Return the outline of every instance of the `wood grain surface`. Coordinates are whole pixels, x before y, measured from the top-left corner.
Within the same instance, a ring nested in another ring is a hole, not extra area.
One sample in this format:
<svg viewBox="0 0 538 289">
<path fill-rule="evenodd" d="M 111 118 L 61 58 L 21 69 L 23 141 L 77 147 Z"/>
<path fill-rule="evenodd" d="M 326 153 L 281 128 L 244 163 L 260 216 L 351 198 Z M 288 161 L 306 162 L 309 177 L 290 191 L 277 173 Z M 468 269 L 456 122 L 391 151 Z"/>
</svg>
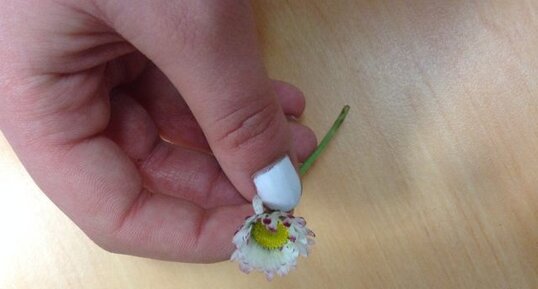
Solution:
<svg viewBox="0 0 538 289">
<path fill-rule="evenodd" d="M 352 105 L 351 113 L 335 140 L 304 180 L 304 195 L 298 213 L 306 218 L 318 236 L 312 257 L 301 259 L 297 271 L 268 283 L 261 274 L 244 275 L 230 262 L 208 265 L 179 264 L 107 253 L 95 245 L 39 191 L 18 161 L 5 140 L 0 140 L 0 288 L 384 288 L 495 288 L 535 289 L 538 283 L 538 0 L 487 1 L 380 0 L 376 1 L 265 0 L 254 2 L 267 67 L 272 77 L 289 81 L 302 88 L 307 96 L 307 109 L 302 122 L 310 125 L 321 137 L 344 104 Z"/>
</svg>

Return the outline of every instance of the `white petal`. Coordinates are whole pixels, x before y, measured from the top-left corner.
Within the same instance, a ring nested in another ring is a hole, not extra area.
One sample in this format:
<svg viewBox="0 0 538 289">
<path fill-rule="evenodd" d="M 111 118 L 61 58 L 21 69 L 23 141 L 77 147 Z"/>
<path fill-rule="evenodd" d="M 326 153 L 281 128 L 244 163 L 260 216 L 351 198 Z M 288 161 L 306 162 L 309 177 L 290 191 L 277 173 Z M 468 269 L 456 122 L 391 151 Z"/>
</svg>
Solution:
<svg viewBox="0 0 538 289">
<path fill-rule="evenodd" d="M 262 214 L 264 212 L 264 208 L 262 199 L 257 195 L 255 195 L 252 201 L 253 208 L 256 215 Z"/>
<path fill-rule="evenodd" d="M 242 263 L 240 263 L 240 270 L 245 273 L 248 274 L 253 271 L 253 268 L 250 266 L 246 264 Z"/>
<path fill-rule="evenodd" d="M 232 241 L 238 248 L 244 245 L 250 238 L 251 226 L 243 226 L 234 236 Z"/>
</svg>

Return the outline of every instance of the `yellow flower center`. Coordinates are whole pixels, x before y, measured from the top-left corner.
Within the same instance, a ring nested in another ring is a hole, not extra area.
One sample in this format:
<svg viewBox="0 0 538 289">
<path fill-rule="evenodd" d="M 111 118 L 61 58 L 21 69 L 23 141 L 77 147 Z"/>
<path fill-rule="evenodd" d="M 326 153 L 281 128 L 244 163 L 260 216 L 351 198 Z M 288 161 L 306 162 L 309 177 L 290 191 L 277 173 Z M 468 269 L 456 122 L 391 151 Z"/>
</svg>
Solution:
<svg viewBox="0 0 538 289">
<path fill-rule="evenodd" d="M 286 227 L 280 222 L 278 222 L 277 227 L 275 231 L 271 231 L 266 228 L 259 220 L 253 226 L 251 231 L 251 235 L 254 240 L 262 247 L 269 250 L 278 249 L 284 246 L 288 241 L 288 231 Z"/>
</svg>

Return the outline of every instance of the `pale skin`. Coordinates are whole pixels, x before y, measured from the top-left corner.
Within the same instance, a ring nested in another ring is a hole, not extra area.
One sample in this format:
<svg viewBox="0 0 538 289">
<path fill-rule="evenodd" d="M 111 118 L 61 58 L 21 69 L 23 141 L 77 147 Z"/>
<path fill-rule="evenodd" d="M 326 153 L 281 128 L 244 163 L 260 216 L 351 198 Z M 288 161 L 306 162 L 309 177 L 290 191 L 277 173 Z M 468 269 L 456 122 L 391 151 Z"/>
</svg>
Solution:
<svg viewBox="0 0 538 289">
<path fill-rule="evenodd" d="M 99 245 L 109 251 L 184 262 L 212 262 L 227 259 L 233 250 L 232 236 L 245 217 L 252 213 L 249 203 L 255 192 L 251 175 L 285 154 L 291 155 L 297 165 L 315 149 L 316 139 L 311 130 L 293 121 L 303 113 L 305 102 L 302 92 L 289 84 L 269 79 L 260 55 L 252 13 L 248 1 L 234 0 L 72 0 L 8 0 L 0 4 L 0 128 L 33 178 L 47 196 Z"/>
</svg>

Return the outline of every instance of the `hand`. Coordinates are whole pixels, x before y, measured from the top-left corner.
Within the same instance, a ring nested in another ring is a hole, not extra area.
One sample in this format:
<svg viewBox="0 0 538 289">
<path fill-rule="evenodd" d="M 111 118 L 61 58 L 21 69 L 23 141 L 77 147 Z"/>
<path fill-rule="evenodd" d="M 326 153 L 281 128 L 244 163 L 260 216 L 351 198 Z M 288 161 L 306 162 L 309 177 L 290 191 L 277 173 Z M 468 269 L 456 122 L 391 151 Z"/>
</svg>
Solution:
<svg viewBox="0 0 538 289">
<path fill-rule="evenodd" d="M 228 258 L 233 248 L 231 242 L 233 233 L 251 211 L 249 202 L 256 190 L 252 178 L 255 172 L 288 154 L 296 165 L 314 149 L 317 140 L 309 129 L 290 120 L 285 115 L 299 117 L 304 109 L 304 97 L 297 89 L 283 82 L 271 81 L 267 76 L 256 41 L 254 22 L 248 1 L 238 0 L 83 0 L 10 0 L 0 5 L 0 87 L 2 102 L 0 109 L 0 124 L 3 132 L 38 185 L 91 239 L 104 248 L 113 252 L 189 262 L 211 262 Z"/>
</svg>

